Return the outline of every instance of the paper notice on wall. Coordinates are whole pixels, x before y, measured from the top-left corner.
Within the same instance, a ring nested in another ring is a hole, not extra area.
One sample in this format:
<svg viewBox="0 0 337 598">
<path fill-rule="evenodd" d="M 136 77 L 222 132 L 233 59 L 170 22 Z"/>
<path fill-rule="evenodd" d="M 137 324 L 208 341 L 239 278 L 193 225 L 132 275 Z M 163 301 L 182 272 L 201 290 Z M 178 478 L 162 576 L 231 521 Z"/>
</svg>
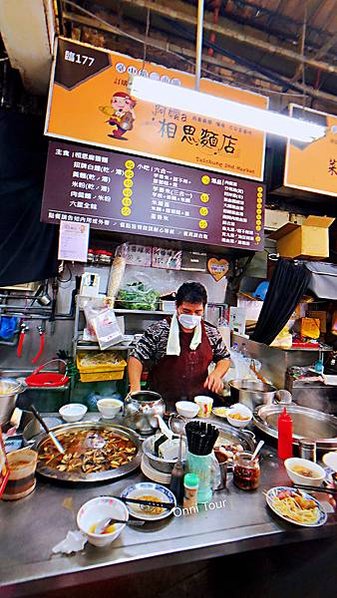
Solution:
<svg viewBox="0 0 337 598">
<path fill-rule="evenodd" d="M 59 240 L 58 255 L 58 259 L 62 260 L 78 262 L 87 262 L 88 247 L 89 239 L 89 233 L 90 225 L 86 223 L 73 222 L 65 221 L 61 221 L 60 224 Z"/>
</svg>

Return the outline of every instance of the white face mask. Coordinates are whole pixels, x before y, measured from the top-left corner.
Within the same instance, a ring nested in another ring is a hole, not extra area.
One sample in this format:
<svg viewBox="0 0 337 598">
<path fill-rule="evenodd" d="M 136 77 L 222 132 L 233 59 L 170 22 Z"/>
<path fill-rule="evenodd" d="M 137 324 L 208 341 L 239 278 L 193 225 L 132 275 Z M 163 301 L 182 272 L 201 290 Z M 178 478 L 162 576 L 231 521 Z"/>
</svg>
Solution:
<svg viewBox="0 0 337 598">
<path fill-rule="evenodd" d="M 201 321 L 201 316 L 196 315 L 184 314 L 180 314 L 178 317 L 179 322 L 184 328 L 188 329 L 192 329 L 199 325 Z"/>
</svg>

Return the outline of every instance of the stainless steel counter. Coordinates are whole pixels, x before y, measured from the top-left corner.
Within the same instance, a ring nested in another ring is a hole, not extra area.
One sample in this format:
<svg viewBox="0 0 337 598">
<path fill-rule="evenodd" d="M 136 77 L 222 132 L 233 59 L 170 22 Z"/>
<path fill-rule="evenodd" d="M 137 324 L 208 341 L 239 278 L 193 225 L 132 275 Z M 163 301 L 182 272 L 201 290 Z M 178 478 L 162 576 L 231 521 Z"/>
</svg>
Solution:
<svg viewBox="0 0 337 598">
<path fill-rule="evenodd" d="M 322 528 L 307 529 L 288 524 L 272 514 L 266 506 L 263 491 L 276 485 L 289 483 L 282 464 L 277 461 L 274 449 L 268 448 L 262 451 L 260 488 L 254 492 L 239 491 L 232 483 L 232 474 L 228 474 L 227 489 L 214 494 L 212 503 L 199 507 L 199 514 L 174 516 L 155 523 L 147 523 L 140 529 L 125 528 L 120 537 L 107 548 L 97 548 L 87 544 L 82 552 L 71 555 L 52 555 L 52 547 L 65 538 L 68 531 L 76 529 L 76 514 L 82 504 L 94 496 L 111 494 L 118 495 L 128 484 L 145 479 L 140 472 L 112 483 L 96 485 L 68 486 L 48 482 L 39 477 L 36 489 L 30 496 L 17 501 L 0 503 L 1 524 L 0 573 L 0 593 L 2 597 L 24 596 L 44 591 L 48 587 L 54 589 L 71 587 L 81 583 L 112 578 L 166 566 L 271 546 L 333 536 L 336 532 L 336 514 L 329 514 L 328 521 Z"/>
</svg>

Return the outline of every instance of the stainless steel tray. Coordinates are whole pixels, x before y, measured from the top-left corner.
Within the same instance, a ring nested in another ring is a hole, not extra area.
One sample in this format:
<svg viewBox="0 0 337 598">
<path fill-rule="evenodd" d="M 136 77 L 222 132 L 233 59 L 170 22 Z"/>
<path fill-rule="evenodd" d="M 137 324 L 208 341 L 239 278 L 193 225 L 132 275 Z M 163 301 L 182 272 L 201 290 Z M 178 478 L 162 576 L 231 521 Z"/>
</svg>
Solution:
<svg viewBox="0 0 337 598">
<path fill-rule="evenodd" d="M 337 427 L 337 417 L 312 409 L 292 404 L 288 404 L 286 408 L 292 419 L 293 423 L 293 434 L 294 444 L 298 444 L 299 438 L 306 438 L 315 440 L 318 448 L 326 449 L 329 448 L 329 442 L 336 447 Z M 284 405 L 263 405 L 255 409 L 253 416 L 254 423 L 261 431 L 274 438 L 278 438 L 277 423 L 279 414 L 283 411 Z"/>
<path fill-rule="evenodd" d="M 98 431 L 106 429 L 130 440 L 136 445 L 137 451 L 132 461 L 120 467 L 114 469 L 86 474 L 82 472 L 61 472 L 53 468 L 47 466 L 38 460 L 36 469 L 37 473 L 47 478 L 67 482 L 83 482 L 87 483 L 94 482 L 98 482 L 117 479 L 134 471 L 140 464 L 142 454 L 141 441 L 138 435 L 132 430 L 123 426 L 111 423 L 96 423 L 88 421 L 62 425 L 52 428 L 53 433 L 58 437 L 65 432 L 87 430 Z M 43 434 L 37 438 L 32 448 L 40 453 L 47 442 L 51 442 L 47 434 Z"/>
</svg>

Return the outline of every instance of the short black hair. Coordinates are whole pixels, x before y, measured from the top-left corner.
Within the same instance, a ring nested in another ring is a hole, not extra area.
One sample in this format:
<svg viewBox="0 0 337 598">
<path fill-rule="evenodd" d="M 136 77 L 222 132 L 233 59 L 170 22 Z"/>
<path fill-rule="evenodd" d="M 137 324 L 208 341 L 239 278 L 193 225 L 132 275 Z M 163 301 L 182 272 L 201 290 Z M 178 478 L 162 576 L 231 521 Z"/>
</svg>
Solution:
<svg viewBox="0 0 337 598">
<path fill-rule="evenodd" d="M 176 304 L 178 308 L 183 302 L 187 302 L 193 304 L 197 304 L 202 303 L 204 307 L 207 302 L 207 292 L 205 287 L 200 283 L 190 281 L 192 282 L 186 282 L 181 285 L 177 291 L 176 298 Z"/>
</svg>

